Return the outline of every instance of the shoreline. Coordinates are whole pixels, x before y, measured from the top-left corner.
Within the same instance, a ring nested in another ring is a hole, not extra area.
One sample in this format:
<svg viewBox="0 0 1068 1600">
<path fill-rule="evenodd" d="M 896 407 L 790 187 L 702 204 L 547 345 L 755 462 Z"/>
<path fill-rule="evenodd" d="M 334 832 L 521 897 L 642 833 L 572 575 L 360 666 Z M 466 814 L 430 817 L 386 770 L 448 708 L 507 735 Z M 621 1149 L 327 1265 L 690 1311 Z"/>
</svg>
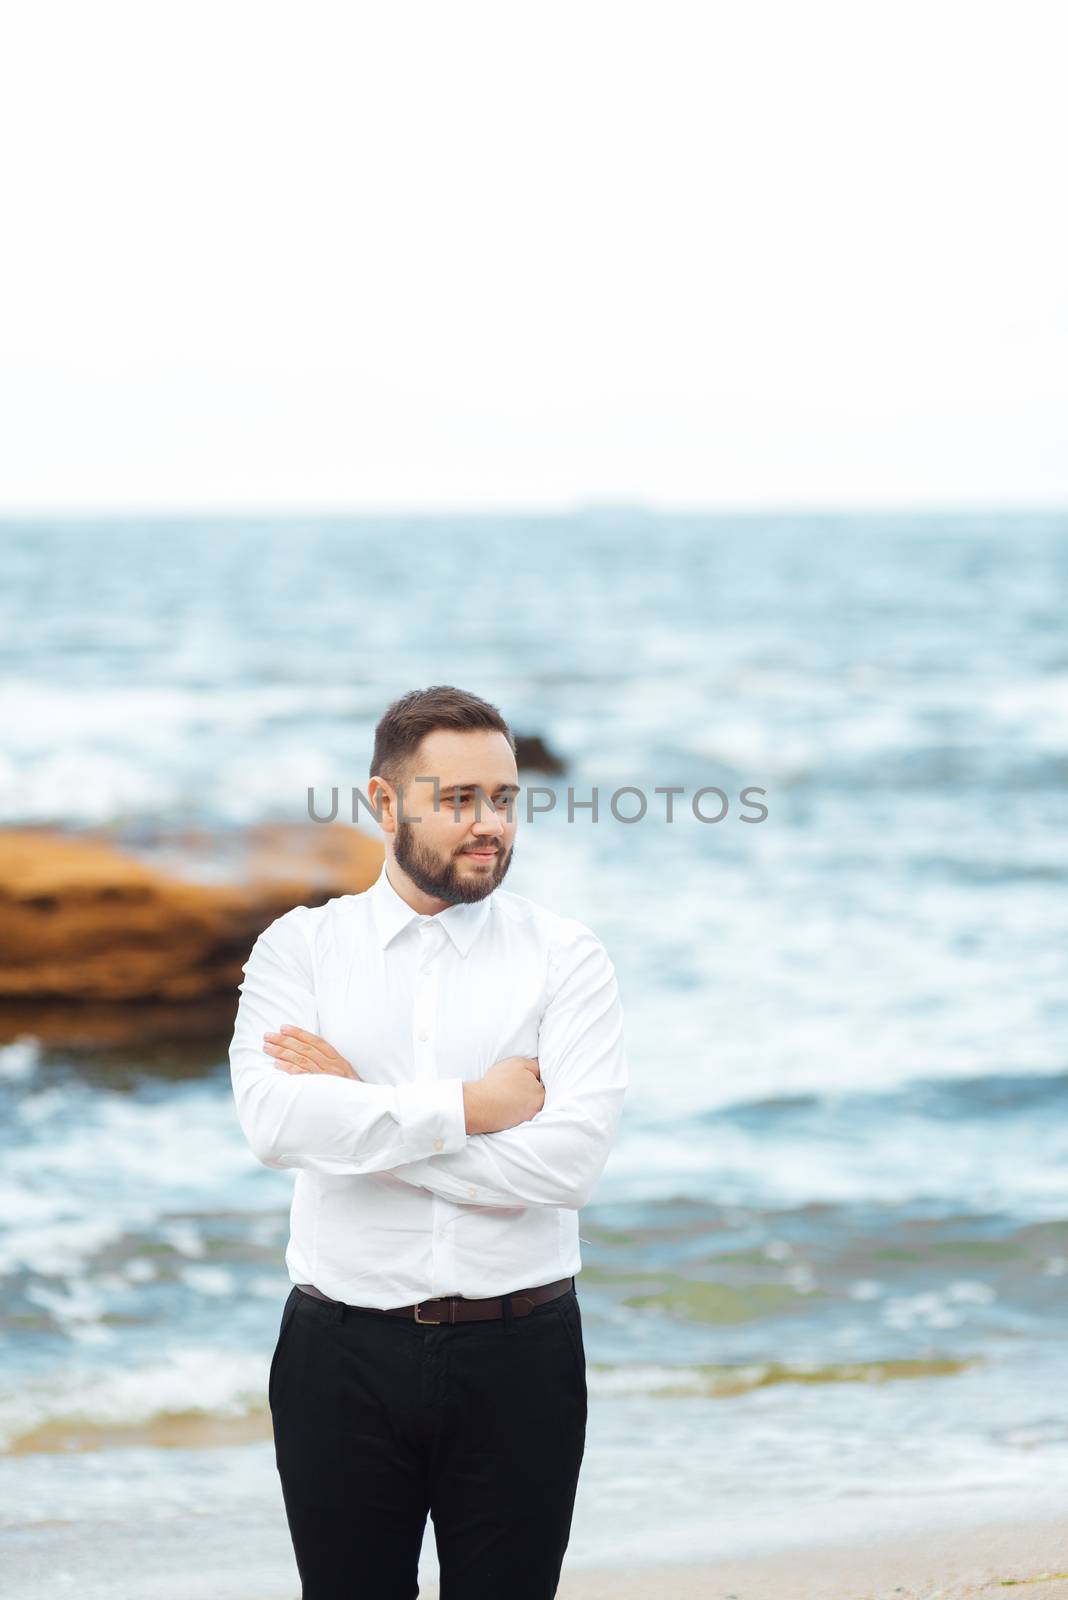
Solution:
<svg viewBox="0 0 1068 1600">
<path fill-rule="evenodd" d="M 835 1539 L 694 1561 L 571 1567 L 566 1556 L 557 1600 L 990 1600 L 1016 1593 L 1024 1600 L 1068 1600 L 1068 1515 L 925 1526 L 848 1542 Z M 179 1532 L 172 1526 L 43 1524 L 5 1531 L 10 1600 L 63 1600 L 76 1590 L 88 1600 L 298 1600 L 300 1588 L 287 1534 L 276 1522 L 267 1534 L 259 1521 L 236 1512 L 208 1534 L 197 1518 Z M 438 1570 L 434 1560 L 420 1562 L 419 1600 L 439 1600 Z"/>
<path fill-rule="evenodd" d="M 1034 1600 L 1068 1600 L 1068 1506 L 1064 1517 L 990 1522 L 930 1528 L 851 1543 L 811 1543 L 769 1553 L 682 1564 L 658 1563 L 639 1567 L 568 1570 L 566 1557 L 557 1600 L 967 1600 L 971 1597 L 1003 1596 L 1018 1586 Z M 420 1591 L 421 1600 L 438 1600 L 437 1582 Z"/>
</svg>

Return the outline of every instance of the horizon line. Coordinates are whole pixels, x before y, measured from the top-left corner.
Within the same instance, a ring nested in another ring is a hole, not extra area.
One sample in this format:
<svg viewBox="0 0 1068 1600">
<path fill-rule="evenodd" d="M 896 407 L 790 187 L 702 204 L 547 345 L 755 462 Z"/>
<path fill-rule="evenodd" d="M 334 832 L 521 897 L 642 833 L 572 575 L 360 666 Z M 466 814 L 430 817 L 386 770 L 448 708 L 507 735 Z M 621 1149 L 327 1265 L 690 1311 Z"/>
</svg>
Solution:
<svg viewBox="0 0 1068 1600">
<path fill-rule="evenodd" d="M 594 519 L 768 517 L 803 518 L 832 517 L 1068 516 L 1068 502 L 1013 500 L 986 501 L 952 500 L 902 502 L 729 502 L 697 504 L 659 504 L 649 501 L 605 498 L 552 505 L 522 504 L 405 506 L 401 504 L 361 505 L 298 503 L 279 505 L 218 503 L 118 505 L 0 507 L 0 526 L 14 522 L 122 520 L 164 521 L 202 519 L 231 520 L 288 520 L 300 517 L 327 520 L 401 519 L 426 520 L 497 518 L 540 520 L 573 517 Z"/>
</svg>

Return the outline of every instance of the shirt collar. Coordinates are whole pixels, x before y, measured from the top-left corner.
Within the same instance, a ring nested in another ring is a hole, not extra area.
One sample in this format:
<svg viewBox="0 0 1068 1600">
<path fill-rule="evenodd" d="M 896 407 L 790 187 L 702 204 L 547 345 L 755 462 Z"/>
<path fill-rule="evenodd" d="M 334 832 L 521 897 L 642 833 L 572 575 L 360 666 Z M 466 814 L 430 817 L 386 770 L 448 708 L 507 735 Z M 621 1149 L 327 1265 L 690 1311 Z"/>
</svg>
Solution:
<svg viewBox="0 0 1068 1600">
<path fill-rule="evenodd" d="M 389 879 L 384 861 L 378 878 L 368 891 L 381 946 L 384 950 L 401 930 L 413 921 L 439 924 L 445 928 L 461 957 L 466 957 L 489 913 L 489 895 L 480 901 L 451 904 L 439 913 L 423 918 L 397 893 Z"/>
</svg>

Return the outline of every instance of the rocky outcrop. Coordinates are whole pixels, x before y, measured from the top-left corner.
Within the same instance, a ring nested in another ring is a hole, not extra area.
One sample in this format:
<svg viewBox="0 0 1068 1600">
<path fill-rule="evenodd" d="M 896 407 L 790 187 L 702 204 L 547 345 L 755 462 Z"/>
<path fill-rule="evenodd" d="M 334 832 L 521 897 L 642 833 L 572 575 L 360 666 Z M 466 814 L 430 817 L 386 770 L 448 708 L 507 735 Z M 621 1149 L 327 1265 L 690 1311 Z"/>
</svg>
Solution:
<svg viewBox="0 0 1068 1600">
<path fill-rule="evenodd" d="M 158 1009 L 164 1036 L 203 1034 L 206 1016 L 233 1014 L 242 966 L 260 930 L 294 904 L 318 905 L 337 895 L 362 891 L 376 878 L 383 859 L 382 844 L 350 826 L 307 824 L 263 824 L 244 830 L 206 834 L 189 832 L 122 837 L 99 830 L 71 834 L 30 828 L 0 829 L 0 1040 L 28 1030 L 42 1037 L 69 1038 L 77 1007 L 93 1036 L 124 1037 L 128 1022 Z"/>
<path fill-rule="evenodd" d="M 518 734 L 516 738 L 516 762 L 519 770 L 537 771 L 551 775 L 561 775 L 565 770 L 565 764 L 545 743 L 540 735 L 532 734 L 528 735 Z"/>
</svg>

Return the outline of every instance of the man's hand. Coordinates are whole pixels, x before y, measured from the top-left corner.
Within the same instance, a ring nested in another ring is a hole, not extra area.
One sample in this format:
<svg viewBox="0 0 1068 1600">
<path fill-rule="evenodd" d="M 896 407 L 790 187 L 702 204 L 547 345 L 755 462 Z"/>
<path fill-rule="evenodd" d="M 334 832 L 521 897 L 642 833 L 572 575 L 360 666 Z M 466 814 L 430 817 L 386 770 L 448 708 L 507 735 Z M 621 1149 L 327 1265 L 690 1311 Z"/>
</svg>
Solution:
<svg viewBox="0 0 1068 1600">
<path fill-rule="evenodd" d="M 536 1058 L 512 1056 L 491 1065 L 481 1080 L 465 1081 L 463 1088 L 466 1132 L 470 1134 L 502 1131 L 534 1118 L 544 1105 L 545 1091 L 540 1079 L 540 1067 Z"/>
<path fill-rule="evenodd" d="M 322 1038 L 293 1025 L 285 1024 L 279 1033 L 264 1033 L 264 1051 L 275 1057 L 275 1066 L 290 1073 L 325 1073 L 358 1080 L 358 1075 L 351 1065 Z"/>
<path fill-rule="evenodd" d="M 532 1119 L 543 1107 L 545 1096 L 538 1059 L 515 1056 L 502 1059 L 489 1068 L 482 1079 L 463 1082 L 463 1093 L 466 1130 L 468 1134 L 502 1131 Z M 351 1065 L 321 1037 L 293 1025 L 285 1024 L 279 1033 L 264 1033 L 264 1051 L 275 1058 L 275 1066 L 291 1074 L 326 1073 L 359 1081 L 358 1075 Z"/>
</svg>

